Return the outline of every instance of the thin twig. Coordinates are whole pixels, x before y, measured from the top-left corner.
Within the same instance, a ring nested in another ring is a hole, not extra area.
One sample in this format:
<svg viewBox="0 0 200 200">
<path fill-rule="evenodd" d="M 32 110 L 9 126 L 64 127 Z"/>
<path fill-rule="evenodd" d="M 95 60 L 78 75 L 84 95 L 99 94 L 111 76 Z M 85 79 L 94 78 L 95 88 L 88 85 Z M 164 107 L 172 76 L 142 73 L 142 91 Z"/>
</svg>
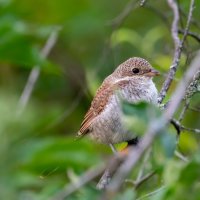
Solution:
<svg viewBox="0 0 200 200">
<path fill-rule="evenodd" d="M 196 33 L 190 31 L 189 30 L 187 34 L 189 34 L 187 35 L 193 38 L 200 43 L 200 35 L 199 35 Z M 185 31 L 181 29 L 179 29 L 178 32 L 180 34 L 184 34 Z"/>
<path fill-rule="evenodd" d="M 186 100 L 185 103 L 185 104 L 180 114 L 178 121 L 181 122 L 182 121 L 189 106 L 190 102 Z"/>
<path fill-rule="evenodd" d="M 143 176 L 139 179 L 135 181 L 133 180 L 126 179 L 125 182 L 128 183 L 132 183 L 135 189 L 136 189 L 142 185 L 142 184 L 148 180 L 157 173 L 156 172 L 155 170 Z"/>
<path fill-rule="evenodd" d="M 28 103 L 29 100 L 31 96 L 33 90 L 35 86 L 37 80 L 40 74 L 40 66 L 36 65 L 38 66 L 34 66 L 29 75 L 27 82 L 21 95 L 19 100 L 19 104 L 17 112 L 17 114 L 21 114 L 25 108 Z M 47 40 L 47 41 L 44 47 L 41 51 L 41 56 L 44 58 L 46 58 L 52 49 L 56 42 L 58 37 L 58 32 L 60 29 L 60 27 L 56 27 L 54 31 L 52 31 L 52 32 Z"/>
<path fill-rule="evenodd" d="M 177 100 L 180 100 L 181 101 L 186 92 L 188 87 L 188 84 L 191 83 L 192 78 L 194 77 L 196 73 L 200 70 L 200 51 L 198 51 L 195 57 L 188 68 L 188 69 L 184 75 L 184 76 L 176 89 L 173 95 L 172 96 L 171 101 L 165 112 L 167 115 L 171 115 L 172 117 L 172 113 L 176 112 L 172 109 L 175 108 L 175 110 L 176 110 L 180 102 Z M 170 120 L 172 118 L 171 116 Z M 183 94 L 184 91 L 184 95 Z M 176 96 L 177 94 L 177 98 Z"/>
<path fill-rule="evenodd" d="M 163 186 L 159 188 L 141 197 L 136 199 L 137 200 L 141 200 L 154 195 L 161 191 L 165 189 L 165 186 Z"/>
<path fill-rule="evenodd" d="M 160 9 L 156 9 L 158 8 L 151 6 L 153 5 L 147 4 L 145 4 L 144 7 L 145 8 L 151 11 L 152 11 L 152 13 L 157 15 L 163 22 L 167 27 L 168 29 L 170 26 L 168 15 L 167 17 L 164 12 L 163 13 Z"/>
<path fill-rule="evenodd" d="M 191 24 L 197 28 L 198 30 L 200 28 L 200 24 L 198 19 L 192 18 L 191 20 Z M 180 9 L 180 14 L 186 18 L 187 18 L 188 14 L 188 12 L 187 14 L 181 6 L 180 8 L 179 11 Z M 180 0 L 180 1 L 181 1 L 182 0 Z"/>
<path fill-rule="evenodd" d="M 100 165 L 96 167 L 94 167 L 92 168 L 87 171 L 81 176 L 79 178 L 76 183 L 72 183 L 68 185 L 62 190 L 58 193 L 55 193 L 57 194 L 50 199 L 53 200 L 63 200 L 65 199 L 73 193 L 82 187 L 90 181 L 92 180 L 101 174 L 105 168 L 105 165 Z"/>
<path fill-rule="evenodd" d="M 176 150 L 175 152 L 175 156 L 176 156 L 180 159 L 185 162 L 189 162 L 188 158 L 187 158 L 181 154 L 181 153 Z"/>
<path fill-rule="evenodd" d="M 190 110 L 196 112 L 200 112 L 200 108 L 193 107 L 189 107 Z"/>
<path fill-rule="evenodd" d="M 109 22 L 108 21 L 108 25 L 112 25 L 114 27 L 118 27 L 123 24 L 124 20 L 128 17 L 131 12 L 138 7 L 138 4 L 136 2 L 138 1 L 134 0 L 131 0 L 125 7 L 121 13 L 114 19 Z"/>
<path fill-rule="evenodd" d="M 156 135 L 160 133 L 160 131 L 164 129 L 169 122 L 172 117 L 177 109 L 181 101 L 185 94 L 186 88 L 196 72 L 200 69 L 200 50 L 197 55 L 186 72 L 184 76 L 179 84 L 176 89 L 171 99 L 173 99 L 171 103 L 166 109 L 162 116 L 157 119 L 151 121 L 148 128 L 146 133 L 136 148 L 132 147 L 130 147 L 130 152 L 129 150 L 128 155 L 125 159 L 124 162 L 120 165 L 115 174 L 111 182 L 108 186 L 105 194 L 104 199 L 108 199 L 108 197 L 114 196 L 121 186 L 125 178 L 135 166 L 138 162 L 146 150 L 150 147 L 153 142 Z"/>
<path fill-rule="evenodd" d="M 151 172 L 142 177 L 140 178 L 142 179 L 137 180 L 135 183 L 135 187 L 136 189 L 141 186 L 141 185 L 152 177 L 156 174 L 156 171 L 155 170 Z"/>
<path fill-rule="evenodd" d="M 191 0 L 189 12 L 186 25 L 183 36 L 182 40 L 178 37 L 178 33 L 179 15 L 179 10 L 177 4 L 175 0 L 168 0 L 168 3 L 172 10 L 174 14 L 174 18 L 173 20 L 171 32 L 172 32 L 172 37 L 174 41 L 175 49 L 174 55 L 171 67 L 167 77 L 163 85 L 160 93 L 158 99 L 158 103 L 162 103 L 163 99 L 164 99 L 171 84 L 173 80 L 179 64 L 183 45 L 188 33 L 190 24 L 192 17 L 194 6 L 194 0 Z"/>
<path fill-rule="evenodd" d="M 200 71 L 196 71 L 198 72 L 194 75 L 193 79 L 189 85 L 186 90 L 185 97 L 184 95 L 185 104 L 179 116 L 178 120 L 172 119 L 170 121 L 173 126 L 174 126 L 177 131 L 178 136 L 180 135 L 181 131 L 186 130 L 192 132 L 199 133 L 199 130 L 197 129 L 193 129 L 185 127 L 182 124 L 181 126 L 181 121 L 182 121 L 188 108 L 189 108 L 190 101 L 193 95 L 200 90 Z"/>
<path fill-rule="evenodd" d="M 81 101 L 83 96 L 83 94 L 81 91 L 74 100 L 68 107 L 69 108 L 65 110 L 63 114 L 62 114 L 45 128 L 45 130 L 47 130 L 51 129 L 55 127 L 61 123 L 73 113 L 73 112 L 77 107 Z"/>
<path fill-rule="evenodd" d="M 200 133 L 200 129 L 190 128 L 186 127 L 182 125 L 181 124 L 180 128 L 185 131 L 196 133 L 200 134 L 198 133 Z"/>
<path fill-rule="evenodd" d="M 22 93 L 20 97 L 19 102 L 17 113 L 18 114 L 20 115 L 22 113 L 26 106 L 29 100 L 34 87 L 36 82 L 38 78 L 40 73 L 40 69 L 39 66 L 34 66 L 30 73 L 26 84 Z"/>
<path fill-rule="evenodd" d="M 192 81 L 189 85 L 186 91 L 185 98 L 184 96 L 185 104 L 183 108 L 181 113 L 180 114 L 178 121 L 180 123 L 183 119 L 188 108 L 189 108 L 190 102 L 190 101 L 192 97 L 195 93 L 200 91 L 200 71 L 198 71 L 195 75 Z"/>
<path fill-rule="evenodd" d="M 141 167 L 140 168 L 138 175 L 136 179 L 136 182 L 140 182 L 139 181 L 143 175 L 145 167 L 146 167 L 148 159 L 149 159 L 152 149 L 150 148 L 146 153 L 144 157 L 144 159 Z"/>
<path fill-rule="evenodd" d="M 172 119 L 171 122 L 175 127 L 175 128 L 180 131 L 176 131 L 178 132 L 181 133 L 179 132 L 185 131 L 197 133 L 200 133 L 200 129 L 190 128 L 186 127 L 180 123 L 181 122 L 174 119 Z"/>
</svg>

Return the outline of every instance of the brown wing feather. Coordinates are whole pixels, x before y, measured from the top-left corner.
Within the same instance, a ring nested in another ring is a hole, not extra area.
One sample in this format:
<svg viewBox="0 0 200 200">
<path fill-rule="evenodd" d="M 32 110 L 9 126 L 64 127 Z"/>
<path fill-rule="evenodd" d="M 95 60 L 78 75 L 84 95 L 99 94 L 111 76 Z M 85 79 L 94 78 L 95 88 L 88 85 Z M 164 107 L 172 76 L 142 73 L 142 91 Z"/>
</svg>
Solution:
<svg viewBox="0 0 200 200">
<path fill-rule="evenodd" d="M 87 113 L 86 114 L 82 123 L 80 129 L 78 133 L 79 136 L 87 134 L 89 130 L 89 128 L 94 118 L 104 110 L 105 106 L 107 103 L 109 99 L 113 92 L 112 87 L 109 87 L 110 83 L 109 85 L 108 81 L 105 81 L 97 91 L 97 92 L 91 104 L 91 106 Z"/>
<path fill-rule="evenodd" d="M 108 78 L 107 81 L 106 79 L 98 90 L 91 104 L 91 106 L 87 113 L 86 114 L 82 123 L 80 129 L 78 133 L 78 136 L 82 136 L 88 133 L 89 131 L 90 126 L 93 120 L 99 114 L 103 111 L 110 98 L 114 91 L 120 87 L 120 88 L 129 81 L 121 81 L 117 83 L 111 85 Z"/>
<path fill-rule="evenodd" d="M 86 114 L 80 128 L 78 135 L 86 134 L 89 130 L 88 127 L 89 127 L 91 123 L 93 118 L 95 117 L 95 113 L 93 112 L 91 108 L 90 108 L 88 112 Z"/>
</svg>

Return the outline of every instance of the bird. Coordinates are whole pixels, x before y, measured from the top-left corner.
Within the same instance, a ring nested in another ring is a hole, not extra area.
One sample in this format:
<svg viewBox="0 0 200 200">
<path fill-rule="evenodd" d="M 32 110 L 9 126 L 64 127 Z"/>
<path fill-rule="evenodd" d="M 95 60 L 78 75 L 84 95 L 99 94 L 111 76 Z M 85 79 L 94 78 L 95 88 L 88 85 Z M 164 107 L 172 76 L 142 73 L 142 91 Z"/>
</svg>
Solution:
<svg viewBox="0 0 200 200">
<path fill-rule="evenodd" d="M 123 123 L 123 115 L 121 101 L 125 101 L 129 103 L 136 104 L 142 101 L 157 104 L 158 91 L 153 81 L 153 77 L 159 75 L 159 72 L 153 68 L 149 62 L 142 58 L 138 57 L 132 57 L 127 60 L 121 64 L 115 69 L 113 73 L 106 77 L 102 84 L 97 91 L 92 101 L 89 109 L 84 117 L 77 135 L 77 137 L 82 137 L 86 135 L 90 136 L 96 142 L 105 144 L 110 145 L 111 149 L 115 151 L 114 145 L 118 143 L 126 142 L 130 143 L 137 141 L 137 136 L 128 130 L 127 130 Z"/>
</svg>

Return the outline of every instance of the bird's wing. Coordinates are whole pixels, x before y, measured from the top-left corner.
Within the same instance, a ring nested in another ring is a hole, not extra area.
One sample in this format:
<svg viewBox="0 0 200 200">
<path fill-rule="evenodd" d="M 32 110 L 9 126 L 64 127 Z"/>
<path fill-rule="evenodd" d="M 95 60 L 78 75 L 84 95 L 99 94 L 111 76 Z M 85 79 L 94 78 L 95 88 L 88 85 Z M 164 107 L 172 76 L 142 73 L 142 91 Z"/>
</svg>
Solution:
<svg viewBox="0 0 200 200">
<path fill-rule="evenodd" d="M 121 81 L 114 84 L 110 84 L 109 82 L 105 81 L 97 91 L 97 92 L 91 104 L 91 106 L 87 113 L 86 114 L 82 123 L 80 129 L 78 133 L 78 136 L 82 136 L 88 133 L 89 132 L 89 128 L 92 122 L 104 109 L 110 98 L 114 92 L 116 90 L 122 87 L 124 87 L 122 86 L 128 82 L 126 81 L 121 82 Z"/>
<path fill-rule="evenodd" d="M 109 100 L 110 97 L 113 93 L 112 87 L 109 86 L 109 83 L 105 82 L 104 82 L 99 89 L 98 89 L 96 94 L 91 104 L 91 106 L 87 113 L 86 114 L 82 123 L 80 129 L 78 133 L 78 136 L 81 136 L 87 134 L 89 130 L 89 128 L 94 118 L 103 111 L 106 105 Z"/>
</svg>

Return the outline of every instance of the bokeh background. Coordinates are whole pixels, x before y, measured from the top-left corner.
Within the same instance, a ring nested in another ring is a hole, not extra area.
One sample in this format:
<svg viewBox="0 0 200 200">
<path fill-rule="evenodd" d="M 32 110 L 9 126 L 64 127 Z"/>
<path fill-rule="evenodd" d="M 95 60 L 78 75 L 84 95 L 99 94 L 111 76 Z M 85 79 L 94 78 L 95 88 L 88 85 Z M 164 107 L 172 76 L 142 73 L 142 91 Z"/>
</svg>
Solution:
<svg viewBox="0 0 200 200">
<path fill-rule="evenodd" d="M 140 7 L 138 1 L 116 0 L 103 0 L 99 1 L 89 0 L 27 0 L 0 0 L 0 160 L 0 199 L 48 199 L 61 190 L 68 183 L 75 182 L 84 171 L 103 162 L 111 153 L 110 149 L 106 146 L 94 143 L 86 138 L 76 141 L 75 136 L 85 113 L 96 90 L 106 76 L 112 72 L 119 64 L 130 57 L 137 56 L 147 59 L 162 75 L 154 80 L 159 90 L 172 61 L 174 47 L 170 29 L 173 15 L 166 1 L 148 1 L 144 7 Z M 172 161 L 172 168 L 165 166 L 164 155 L 159 155 L 159 164 L 155 162 L 156 158 L 154 158 L 154 164 L 160 166 L 160 174 L 151 182 L 147 182 L 142 190 L 137 191 L 137 195 L 141 195 L 161 185 L 164 179 L 171 187 L 174 179 L 170 173 L 176 169 L 182 169 L 179 162 Z M 199 46 L 199 42 L 188 36 L 181 60 L 180 66 L 172 86 L 165 100 L 167 101 L 189 64 Z M 181 136 L 179 147 L 184 155 L 189 156 L 196 155 L 199 151 L 199 136 L 185 131 Z M 31 71 L 35 66 L 39 66 L 39 75 L 27 105 L 23 107 L 19 101 Z M 95 184 L 99 180 L 95 180 L 67 199 L 96 199 L 99 194 L 95 188 Z M 199 128 L 199 113 L 189 109 L 183 121 L 184 125 L 193 128 Z M 47 58 L 42 57 L 41 51 L 52 32 L 58 36 Z M 200 25 L 200 1 L 196 0 L 196 8 L 193 14 L 194 21 L 191 26 L 192 31 L 199 33 Z M 180 27 L 184 27 L 189 7 L 189 1 L 180 1 L 181 20 Z M 191 103 L 191 107 L 199 107 L 199 94 L 196 94 Z M 199 171 L 192 175 L 199 177 Z M 130 7 L 131 13 L 126 14 Z M 179 192 L 177 195 L 186 195 Z M 128 199 L 131 195 L 126 193 Z"/>
</svg>

